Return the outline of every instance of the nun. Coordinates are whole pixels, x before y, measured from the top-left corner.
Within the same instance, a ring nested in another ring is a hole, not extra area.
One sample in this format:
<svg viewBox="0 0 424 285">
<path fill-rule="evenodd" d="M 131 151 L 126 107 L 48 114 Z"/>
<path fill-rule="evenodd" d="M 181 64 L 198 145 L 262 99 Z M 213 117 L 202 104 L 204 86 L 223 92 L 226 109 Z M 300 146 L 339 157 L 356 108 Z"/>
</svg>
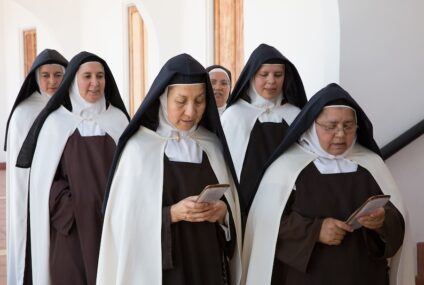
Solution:
<svg viewBox="0 0 424 285">
<path fill-rule="evenodd" d="M 7 230 L 6 234 L 7 242 L 7 284 L 32 284 L 31 279 L 30 254 L 30 244 L 27 238 L 27 229 L 28 187 L 29 171 L 26 169 L 16 168 L 16 163 L 19 151 L 28 132 L 36 117 L 44 107 L 52 96 L 57 90 L 63 78 L 68 61 L 58 52 L 52 49 L 44 49 L 36 58 L 22 85 L 8 118 L 6 129 L 4 150 L 6 151 L 6 160 L 7 168 L 6 172 L 7 224 Z"/>
<path fill-rule="evenodd" d="M 221 116 L 225 109 L 227 104 L 226 103 L 231 92 L 231 72 L 223 66 L 219 65 L 213 65 L 206 68 L 209 75 L 213 90 L 215 99 L 219 114 Z"/>
<path fill-rule="evenodd" d="M 389 171 L 381 157 L 379 149 L 373 138 L 372 124 L 360 107 L 349 94 L 334 82 L 313 96 L 287 131 L 286 137 L 277 150 L 278 155 L 267 168 L 250 211 L 245 233 L 243 259 L 243 284 L 345 284 L 349 285 L 364 284 L 413 284 L 413 272 L 406 273 L 402 268 L 410 258 L 408 247 L 402 246 L 407 229 L 406 215 L 401 196 Z M 376 208 L 358 218 L 359 228 L 353 226 L 347 222 L 348 217 L 371 196 L 384 194 L 391 195 L 390 201 L 383 207 Z M 281 173 L 285 175 L 266 183 L 265 177 L 277 177 Z M 411 265 L 404 267 L 414 270 Z"/>
<path fill-rule="evenodd" d="M 81 52 L 71 60 L 62 83 L 56 93 L 36 119 L 29 132 L 19 154 L 17 166 L 25 168 L 30 167 L 29 194 L 29 203 L 31 242 L 35 246 L 31 247 L 33 279 L 34 284 L 95 284 L 102 223 L 102 206 L 108 173 L 119 137 L 127 125 L 129 118 L 110 69 L 103 59 L 88 52 Z"/>
<path fill-rule="evenodd" d="M 167 61 L 157 76 L 139 109 L 120 139 L 110 176 L 99 260 L 97 284 L 147 284 L 151 285 L 176 284 L 239 284 L 241 276 L 240 235 L 241 228 L 237 193 L 234 180 L 234 171 L 217 110 L 208 74 L 201 64 L 189 55 L 181 54 Z M 231 185 L 222 198 L 208 203 L 197 202 L 198 195 L 205 186 L 218 183 Z"/>
<path fill-rule="evenodd" d="M 275 48 L 265 44 L 261 44 L 252 53 L 241 73 L 227 104 L 227 108 L 221 118 L 223 127 L 228 143 L 240 185 L 239 189 L 240 203 L 243 218 L 245 219 L 255 195 L 257 182 L 261 180 L 264 166 L 273 155 L 276 148 L 284 138 L 286 130 L 307 101 L 302 81 L 294 65 Z"/>
</svg>

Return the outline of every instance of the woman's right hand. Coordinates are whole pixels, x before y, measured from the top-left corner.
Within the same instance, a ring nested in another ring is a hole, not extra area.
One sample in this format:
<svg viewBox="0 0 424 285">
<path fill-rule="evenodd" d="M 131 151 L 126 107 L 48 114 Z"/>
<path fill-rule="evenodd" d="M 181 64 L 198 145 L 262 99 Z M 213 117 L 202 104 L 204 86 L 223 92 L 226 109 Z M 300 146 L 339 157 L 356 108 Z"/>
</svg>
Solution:
<svg viewBox="0 0 424 285">
<path fill-rule="evenodd" d="M 349 225 L 342 221 L 332 218 L 325 218 L 322 223 L 319 238 L 319 242 L 320 242 L 327 245 L 337 245 L 341 244 L 342 240 L 343 240 L 346 233 L 347 232 L 353 232 L 353 229 Z"/>
<path fill-rule="evenodd" d="M 198 197 L 199 196 L 191 196 L 186 198 L 171 206 L 170 212 L 171 216 L 171 222 L 174 223 L 182 221 L 195 222 L 199 221 L 192 218 L 197 214 L 207 211 L 210 207 L 209 203 L 196 202 Z"/>
</svg>

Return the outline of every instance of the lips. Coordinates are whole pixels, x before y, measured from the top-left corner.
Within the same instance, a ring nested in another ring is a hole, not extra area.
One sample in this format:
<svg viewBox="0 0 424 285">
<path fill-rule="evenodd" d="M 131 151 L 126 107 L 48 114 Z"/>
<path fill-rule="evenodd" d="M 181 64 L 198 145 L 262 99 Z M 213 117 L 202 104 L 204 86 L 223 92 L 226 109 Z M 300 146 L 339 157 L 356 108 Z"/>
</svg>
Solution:
<svg viewBox="0 0 424 285">
<path fill-rule="evenodd" d="M 346 148 L 346 143 L 333 143 L 332 146 L 336 148 Z"/>
</svg>

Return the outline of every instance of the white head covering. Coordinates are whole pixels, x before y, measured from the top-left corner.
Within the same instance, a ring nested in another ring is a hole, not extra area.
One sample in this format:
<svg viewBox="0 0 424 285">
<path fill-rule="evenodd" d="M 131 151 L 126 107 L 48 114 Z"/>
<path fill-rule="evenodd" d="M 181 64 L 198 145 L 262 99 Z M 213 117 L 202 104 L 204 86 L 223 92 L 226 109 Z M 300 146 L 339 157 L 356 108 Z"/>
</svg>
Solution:
<svg viewBox="0 0 424 285">
<path fill-rule="evenodd" d="M 208 72 L 209 74 L 212 73 L 218 73 L 216 72 L 224 73 L 227 78 L 229 82 L 230 83 L 231 83 L 231 79 L 230 79 L 228 74 L 227 71 L 226 71 L 223 69 L 218 67 L 216 68 L 215 68 L 211 70 Z"/>
<path fill-rule="evenodd" d="M 300 145 L 307 150 L 319 156 L 314 161 L 315 165 L 321 174 L 326 174 L 343 173 L 356 172 L 358 165 L 354 162 L 345 158 L 353 148 L 356 142 L 356 134 L 351 146 L 343 153 L 339 155 L 332 155 L 327 152 L 323 150 L 319 142 L 318 136 L 316 130 L 315 123 L 313 123 L 311 127 L 302 135 L 299 141 Z M 355 121 L 357 121 L 356 116 L 356 111 L 349 106 L 343 105 L 331 105 L 324 108 L 333 107 L 338 107 L 349 108 L 353 110 L 355 115 Z"/>
<path fill-rule="evenodd" d="M 106 100 L 104 95 L 97 101 L 93 103 L 87 102 L 80 94 L 77 81 L 77 76 L 75 76 L 74 80 L 69 89 L 69 96 L 71 101 L 72 107 L 72 113 L 76 114 L 84 119 L 77 127 L 82 137 L 83 136 L 103 136 L 106 134 L 104 130 L 100 128 L 99 124 L 95 120 L 98 115 L 106 110 Z"/>
<path fill-rule="evenodd" d="M 51 98 L 51 95 L 48 94 L 41 89 L 40 82 L 40 69 L 42 65 L 40 67 L 36 69 L 35 74 L 36 81 L 39 88 L 40 92 L 41 95 L 48 100 Z M 65 73 L 65 67 L 59 64 L 50 64 L 52 65 L 56 65 L 60 67 L 61 67 L 63 73 Z M 45 63 L 44 65 L 46 65 Z"/>
<path fill-rule="evenodd" d="M 169 121 L 168 117 L 167 108 L 168 88 L 166 88 L 163 94 L 159 98 L 160 102 L 159 115 L 159 125 L 156 131 L 159 135 L 168 138 L 165 148 L 165 153 L 170 161 L 182 162 L 201 163 L 203 151 L 197 143 L 195 139 L 194 133 L 198 125 L 193 126 L 189 131 L 182 131 L 178 129 Z"/>
<path fill-rule="evenodd" d="M 272 99 L 267 99 L 261 96 L 257 91 L 254 85 L 253 79 L 252 81 L 251 79 L 249 88 L 247 93 L 251 100 L 251 105 L 255 106 L 255 107 L 263 109 L 263 113 L 257 118 L 261 123 L 268 122 L 281 123 L 284 116 L 284 111 L 282 107 L 281 103 L 283 99 L 283 95 L 282 93 Z"/>
</svg>

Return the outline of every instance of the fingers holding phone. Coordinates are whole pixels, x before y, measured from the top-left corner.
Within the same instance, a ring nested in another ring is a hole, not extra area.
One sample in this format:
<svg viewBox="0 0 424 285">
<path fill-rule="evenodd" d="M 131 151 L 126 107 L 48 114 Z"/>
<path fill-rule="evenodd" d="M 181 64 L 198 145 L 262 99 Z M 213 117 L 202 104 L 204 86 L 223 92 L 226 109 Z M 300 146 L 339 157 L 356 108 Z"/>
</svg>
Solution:
<svg viewBox="0 0 424 285">
<path fill-rule="evenodd" d="M 219 200 L 214 202 L 206 203 L 204 204 L 208 204 L 208 207 L 203 210 L 205 211 L 199 212 L 192 212 L 194 213 L 188 215 L 188 217 L 189 221 L 198 222 L 203 222 L 205 221 L 215 223 L 213 222 L 218 222 L 221 224 L 225 223 L 224 222 L 225 216 L 227 212 L 227 205 L 221 200 Z"/>
<path fill-rule="evenodd" d="M 198 196 L 191 196 L 186 198 L 171 206 L 170 214 L 172 223 L 183 221 L 192 222 L 202 222 L 206 221 L 211 222 L 220 222 L 222 225 L 224 222 L 225 216 L 227 212 L 227 206 L 224 201 L 219 200 L 222 196 L 225 191 L 219 190 L 223 194 L 216 194 L 217 187 L 206 186 L 204 191 Z M 199 202 L 201 201 L 210 201 L 208 202 Z M 213 193 L 210 191 L 214 191 Z"/>
<path fill-rule="evenodd" d="M 182 221 L 191 221 L 193 212 L 194 213 L 199 213 L 203 212 L 207 210 L 209 206 L 208 203 L 197 202 L 198 196 L 190 196 L 186 198 L 171 206 L 170 212 L 171 216 L 171 220 L 173 224 L 174 223 Z"/>
</svg>

